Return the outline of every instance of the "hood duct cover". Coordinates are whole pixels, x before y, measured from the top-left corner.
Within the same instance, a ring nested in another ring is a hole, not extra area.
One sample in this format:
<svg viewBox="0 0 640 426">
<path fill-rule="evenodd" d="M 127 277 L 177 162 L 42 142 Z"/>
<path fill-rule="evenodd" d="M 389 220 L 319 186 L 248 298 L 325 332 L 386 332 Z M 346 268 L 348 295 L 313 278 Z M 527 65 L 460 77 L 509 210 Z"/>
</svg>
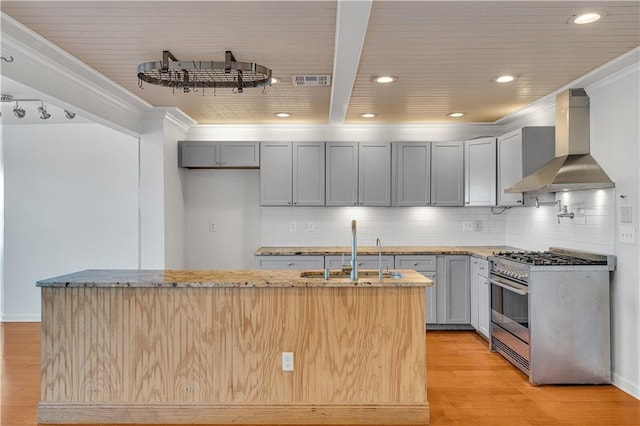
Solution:
<svg viewBox="0 0 640 426">
<path fill-rule="evenodd" d="M 570 89 L 556 96 L 556 157 L 522 180 L 504 191 L 508 193 L 529 192 L 553 192 L 579 190 L 610 188 L 616 186 L 589 153 L 589 99 L 584 89 Z"/>
</svg>

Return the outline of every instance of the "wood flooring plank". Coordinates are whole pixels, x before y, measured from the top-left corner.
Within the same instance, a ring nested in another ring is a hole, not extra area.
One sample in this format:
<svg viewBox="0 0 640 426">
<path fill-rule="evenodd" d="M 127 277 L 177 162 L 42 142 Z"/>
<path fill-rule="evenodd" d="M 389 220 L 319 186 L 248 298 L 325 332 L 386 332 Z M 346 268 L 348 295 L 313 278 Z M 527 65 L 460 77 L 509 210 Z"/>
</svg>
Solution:
<svg viewBox="0 0 640 426">
<path fill-rule="evenodd" d="M 489 351 L 486 341 L 473 332 L 428 331 L 426 337 L 426 349 L 428 376 L 428 397 L 430 405 L 431 425 L 470 425 L 517 426 L 613 425 L 640 426 L 640 401 L 612 386 L 531 386 L 525 376 L 499 356 Z M 0 396 L 2 409 L 0 423 L 4 426 L 20 426 L 37 424 L 37 406 L 40 396 L 40 323 L 0 323 L 0 361 L 2 388 Z M 43 314 L 55 317 L 51 304 L 43 304 Z M 128 308 L 117 308 L 122 311 L 125 324 Z M 41 342 L 47 345 L 59 345 L 59 342 Z M 125 357 L 126 353 L 117 355 Z"/>
</svg>

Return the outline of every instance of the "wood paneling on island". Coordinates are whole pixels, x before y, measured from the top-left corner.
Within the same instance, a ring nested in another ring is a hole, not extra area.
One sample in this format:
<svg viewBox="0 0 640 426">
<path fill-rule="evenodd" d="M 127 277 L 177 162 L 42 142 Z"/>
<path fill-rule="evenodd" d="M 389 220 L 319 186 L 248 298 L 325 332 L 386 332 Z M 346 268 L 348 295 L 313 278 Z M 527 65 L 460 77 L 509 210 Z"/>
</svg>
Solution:
<svg viewBox="0 0 640 426">
<path fill-rule="evenodd" d="M 245 423 L 310 424 L 428 424 L 429 416 L 426 388 L 426 357 L 424 341 L 424 287 L 201 288 L 143 287 L 71 287 L 42 287 L 42 337 L 41 396 L 38 419 L 41 423 L 182 423 L 218 424 Z M 294 352 L 294 372 L 283 372 L 281 362 L 282 352 Z"/>
</svg>

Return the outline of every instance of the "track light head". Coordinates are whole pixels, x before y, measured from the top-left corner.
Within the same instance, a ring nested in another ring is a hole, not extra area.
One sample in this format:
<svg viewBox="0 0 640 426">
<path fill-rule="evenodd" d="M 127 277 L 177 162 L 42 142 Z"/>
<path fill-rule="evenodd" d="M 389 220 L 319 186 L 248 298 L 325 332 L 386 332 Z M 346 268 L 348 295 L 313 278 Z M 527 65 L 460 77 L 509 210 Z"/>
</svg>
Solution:
<svg viewBox="0 0 640 426">
<path fill-rule="evenodd" d="M 70 120 L 76 117 L 76 113 L 69 111 L 65 109 L 64 111 L 65 115 L 66 118 Z"/>
<path fill-rule="evenodd" d="M 44 103 L 43 102 L 41 106 L 37 108 L 40 113 L 40 119 L 45 120 L 50 118 L 51 117 L 50 113 L 48 113 L 45 106 L 44 107 Z"/>
<path fill-rule="evenodd" d="M 18 102 L 16 102 L 16 104 L 13 109 L 14 114 L 17 118 L 21 119 L 25 117 L 26 113 L 26 112 L 23 108 L 19 106 Z"/>
</svg>

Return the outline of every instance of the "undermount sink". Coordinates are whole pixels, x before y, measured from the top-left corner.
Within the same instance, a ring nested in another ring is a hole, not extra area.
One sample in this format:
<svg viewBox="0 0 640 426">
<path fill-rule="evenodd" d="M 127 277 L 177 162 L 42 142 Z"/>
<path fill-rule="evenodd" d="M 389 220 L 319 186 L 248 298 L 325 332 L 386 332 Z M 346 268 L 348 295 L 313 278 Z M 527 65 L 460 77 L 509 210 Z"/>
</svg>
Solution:
<svg viewBox="0 0 640 426">
<path fill-rule="evenodd" d="M 326 273 L 322 270 L 309 270 L 307 271 L 303 271 L 300 273 L 300 277 L 305 278 L 324 278 Z M 350 278 L 350 270 L 332 270 L 329 274 L 329 278 Z M 358 270 L 358 277 L 375 277 L 377 278 L 379 274 L 377 270 Z M 402 273 L 395 271 L 384 271 L 381 278 L 395 278 L 395 279 L 403 277 Z"/>
</svg>

